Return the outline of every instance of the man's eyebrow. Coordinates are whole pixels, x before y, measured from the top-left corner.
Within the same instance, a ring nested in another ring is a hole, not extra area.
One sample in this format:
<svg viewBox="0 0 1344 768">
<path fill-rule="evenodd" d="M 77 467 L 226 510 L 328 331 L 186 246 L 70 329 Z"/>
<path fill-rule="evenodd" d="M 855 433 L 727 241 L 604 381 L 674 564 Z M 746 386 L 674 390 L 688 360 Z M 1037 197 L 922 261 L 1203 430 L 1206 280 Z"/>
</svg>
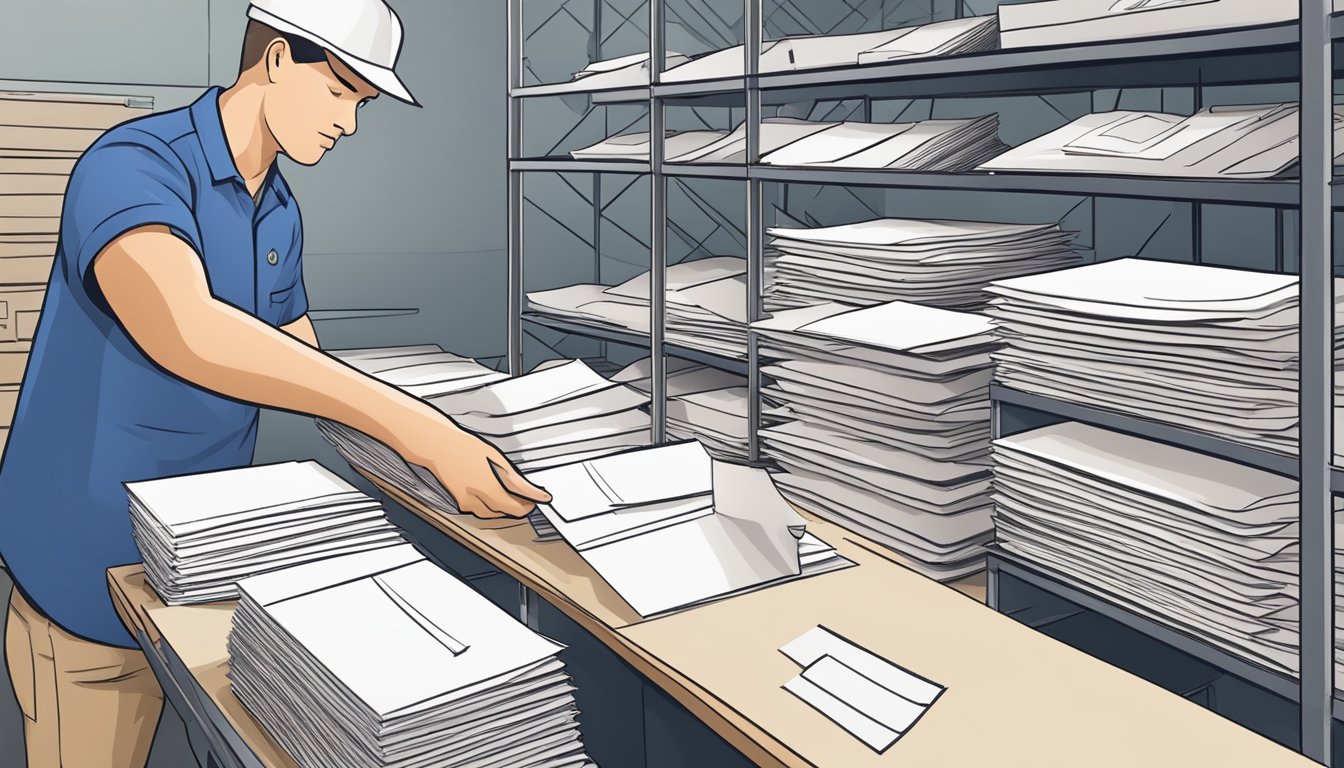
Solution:
<svg viewBox="0 0 1344 768">
<path fill-rule="evenodd" d="M 349 90 L 352 92 L 358 92 L 359 88 L 349 82 L 336 71 L 334 67 L 331 67 L 332 74 Z"/>
</svg>

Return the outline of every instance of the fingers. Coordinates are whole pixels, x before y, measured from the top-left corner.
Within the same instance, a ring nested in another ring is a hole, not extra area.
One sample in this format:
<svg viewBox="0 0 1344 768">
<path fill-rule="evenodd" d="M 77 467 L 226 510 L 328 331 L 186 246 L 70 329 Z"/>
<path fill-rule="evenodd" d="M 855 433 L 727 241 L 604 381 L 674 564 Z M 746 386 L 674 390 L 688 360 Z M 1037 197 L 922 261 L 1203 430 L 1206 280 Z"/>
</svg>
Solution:
<svg viewBox="0 0 1344 768">
<path fill-rule="evenodd" d="M 458 505 L 460 511 L 482 519 L 495 519 L 505 517 L 502 513 L 491 509 L 480 497 L 474 494 L 464 494 L 463 502 Z"/>
<path fill-rule="evenodd" d="M 516 496 L 499 486 L 489 490 L 470 488 L 463 494 L 468 503 L 464 506 L 458 506 L 461 511 L 483 518 L 512 517 L 525 517 L 536 507 L 534 502 Z"/>
<path fill-rule="evenodd" d="M 544 489 L 531 483 L 506 460 L 498 461 L 490 460 L 495 474 L 504 489 L 515 496 L 537 503 L 549 503 L 552 499 L 551 495 Z"/>
</svg>

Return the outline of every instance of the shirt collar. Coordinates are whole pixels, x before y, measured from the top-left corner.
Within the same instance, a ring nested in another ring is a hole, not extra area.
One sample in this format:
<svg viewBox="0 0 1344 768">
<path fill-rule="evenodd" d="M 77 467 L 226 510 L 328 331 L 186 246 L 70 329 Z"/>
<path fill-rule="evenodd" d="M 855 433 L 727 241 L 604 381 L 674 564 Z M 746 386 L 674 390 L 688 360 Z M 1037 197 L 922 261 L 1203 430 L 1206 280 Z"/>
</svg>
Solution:
<svg viewBox="0 0 1344 768">
<path fill-rule="evenodd" d="M 190 116 L 212 177 L 215 182 L 234 181 L 240 185 L 245 183 L 229 151 L 220 116 L 218 100 L 222 87 L 215 86 L 208 89 L 190 108 Z M 283 205 L 288 207 L 291 197 L 290 192 L 277 167 L 269 173 L 269 186 Z"/>
</svg>

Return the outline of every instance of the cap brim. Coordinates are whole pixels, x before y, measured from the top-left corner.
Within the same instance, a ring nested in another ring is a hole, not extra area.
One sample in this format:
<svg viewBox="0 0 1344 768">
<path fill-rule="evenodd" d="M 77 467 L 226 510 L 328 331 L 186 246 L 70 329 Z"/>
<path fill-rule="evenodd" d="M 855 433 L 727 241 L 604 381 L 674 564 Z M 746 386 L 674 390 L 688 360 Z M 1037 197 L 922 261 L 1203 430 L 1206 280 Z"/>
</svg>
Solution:
<svg viewBox="0 0 1344 768">
<path fill-rule="evenodd" d="M 409 91 L 392 69 L 378 65 L 353 55 L 328 41 L 254 6 L 249 6 L 247 15 L 279 31 L 302 37 L 320 46 L 338 58 L 352 70 L 382 93 L 415 107 L 422 107 Z"/>
</svg>

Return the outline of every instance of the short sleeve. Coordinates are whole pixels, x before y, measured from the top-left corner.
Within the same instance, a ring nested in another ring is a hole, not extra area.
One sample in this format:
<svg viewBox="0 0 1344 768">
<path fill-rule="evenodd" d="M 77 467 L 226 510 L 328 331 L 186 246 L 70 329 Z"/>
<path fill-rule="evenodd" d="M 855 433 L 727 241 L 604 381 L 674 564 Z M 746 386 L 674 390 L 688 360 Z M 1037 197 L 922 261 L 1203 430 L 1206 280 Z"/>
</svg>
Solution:
<svg viewBox="0 0 1344 768">
<path fill-rule="evenodd" d="M 297 214 L 297 204 L 291 201 L 291 205 L 295 205 L 296 213 L 294 220 L 294 232 L 290 252 L 294 261 L 294 271 L 296 278 L 283 304 L 279 309 L 277 315 L 280 319 L 277 324 L 281 326 L 287 325 L 296 321 L 308 313 L 309 305 L 304 284 L 303 263 L 303 242 L 301 218 Z"/>
<path fill-rule="evenodd" d="M 63 213 L 61 235 L 65 253 L 72 259 L 75 272 L 71 277 L 84 281 L 95 258 L 109 243 L 130 230 L 149 225 L 164 225 L 189 243 L 198 254 L 202 251 L 199 232 L 192 209 L 192 182 L 187 168 L 169 146 L 155 137 L 140 133 L 122 137 L 107 137 L 85 153 L 74 169 L 67 190 Z"/>
</svg>

